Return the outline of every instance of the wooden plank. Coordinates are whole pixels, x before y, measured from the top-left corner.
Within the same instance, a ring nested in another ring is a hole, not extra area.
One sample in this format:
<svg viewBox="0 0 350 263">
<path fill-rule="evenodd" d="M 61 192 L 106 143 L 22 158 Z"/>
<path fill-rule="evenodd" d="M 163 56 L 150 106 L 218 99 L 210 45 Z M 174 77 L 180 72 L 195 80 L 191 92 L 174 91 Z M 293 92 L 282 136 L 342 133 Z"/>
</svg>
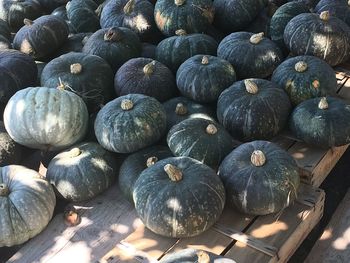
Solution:
<svg viewBox="0 0 350 263">
<path fill-rule="evenodd" d="M 349 189 L 345 196 L 333 215 L 328 225 L 325 229 L 322 235 L 319 239 L 315 244 L 305 261 L 306 263 L 339 262 L 350 262 L 350 191 Z"/>
</svg>

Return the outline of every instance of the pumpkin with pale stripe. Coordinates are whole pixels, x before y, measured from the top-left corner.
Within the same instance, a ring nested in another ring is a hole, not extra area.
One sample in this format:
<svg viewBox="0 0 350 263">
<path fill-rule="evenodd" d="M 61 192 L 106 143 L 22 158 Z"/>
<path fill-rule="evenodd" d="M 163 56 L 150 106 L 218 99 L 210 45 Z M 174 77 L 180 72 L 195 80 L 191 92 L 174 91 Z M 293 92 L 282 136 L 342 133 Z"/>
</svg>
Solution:
<svg viewBox="0 0 350 263">
<path fill-rule="evenodd" d="M 317 3 L 317 4 L 314 10 L 316 13 L 320 13 L 324 11 L 329 11 L 331 15 L 336 17 L 342 20 L 350 26 L 350 1 L 348 0 L 322 0 Z"/>
</svg>

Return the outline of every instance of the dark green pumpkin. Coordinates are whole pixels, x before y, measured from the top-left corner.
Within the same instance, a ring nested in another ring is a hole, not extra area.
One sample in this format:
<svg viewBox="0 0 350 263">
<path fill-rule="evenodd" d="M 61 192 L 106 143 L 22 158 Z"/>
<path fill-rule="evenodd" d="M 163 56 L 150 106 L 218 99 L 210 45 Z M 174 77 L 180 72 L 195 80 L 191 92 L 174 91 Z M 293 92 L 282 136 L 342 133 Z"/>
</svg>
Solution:
<svg viewBox="0 0 350 263">
<path fill-rule="evenodd" d="M 141 150 L 128 156 L 123 162 L 120 168 L 118 180 L 119 180 L 119 188 L 122 192 L 124 196 L 129 202 L 133 203 L 133 191 L 134 185 L 136 181 L 142 172 L 147 168 L 154 164 L 158 161 L 173 156 L 169 148 L 165 146 L 152 146 Z"/>
<path fill-rule="evenodd" d="M 225 189 L 220 179 L 211 168 L 189 157 L 172 157 L 156 162 L 155 164 L 143 171 L 135 183 L 134 187 L 133 196 L 136 210 L 140 218 L 147 228 L 159 235 L 176 238 L 195 236 L 200 234 L 209 228 L 219 219 L 225 204 Z"/>
<path fill-rule="evenodd" d="M 69 30 L 67 25 L 65 21 L 61 18 L 56 16 L 50 15 L 44 15 L 33 21 L 25 20 L 26 25 L 19 30 L 15 36 L 13 43 L 14 48 L 24 53 L 32 56 L 33 58 L 38 59 L 44 58 L 53 54 L 57 49 L 61 47 L 68 38 Z"/>
<path fill-rule="evenodd" d="M 331 15 L 336 17 L 342 20 L 350 26 L 350 2 L 347 0 L 322 0 L 320 1 L 319 1 L 315 8 L 314 12 L 320 13 L 324 11 L 329 11 Z"/>
<path fill-rule="evenodd" d="M 324 61 L 314 56 L 298 56 L 286 60 L 276 68 L 272 76 L 271 80 L 277 84 L 287 92 L 293 105 L 297 105 L 303 101 L 311 98 L 329 95 L 335 95 L 337 90 L 337 81 L 334 70 Z"/>
<path fill-rule="evenodd" d="M 325 60 L 329 64 L 332 66 L 345 62 L 350 56 L 350 29 L 348 25 L 337 17 L 330 16 L 328 11 L 324 11 L 320 15 L 304 13 L 293 18 L 287 25 L 284 32 L 284 39 L 285 43 L 293 55 L 313 55 Z"/>
<path fill-rule="evenodd" d="M 67 16 L 72 25 L 78 33 L 85 32 L 94 32 L 101 28 L 100 27 L 99 18 L 95 11 L 99 6 L 92 0 L 72 0 L 67 3 L 66 7 L 67 11 Z"/>
<path fill-rule="evenodd" d="M 127 28 L 119 27 L 111 27 L 113 28 L 101 29 L 95 32 L 87 41 L 83 48 L 84 53 L 96 55 L 101 57 L 105 59 L 111 66 L 113 71 L 115 72 L 127 61 L 132 58 L 138 57 L 141 53 L 142 47 L 140 41 L 138 37 L 134 32 Z"/>
<path fill-rule="evenodd" d="M 244 213 L 255 215 L 264 215 L 278 212 L 287 207 L 296 199 L 298 190 L 300 184 L 299 169 L 294 159 L 287 152 L 271 142 L 265 141 L 254 141 L 252 142 L 243 144 L 231 152 L 223 161 L 220 166 L 218 173 L 224 184 L 226 190 L 227 198 L 229 204 Z"/>
<path fill-rule="evenodd" d="M 158 0 L 155 5 L 154 14 L 154 18 L 157 25 L 160 30 L 163 34 L 167 36 L 171 36 L 175 35 L 176 30 L 180 29 L 184 29 L 187 33 L 201 33 L 205 32 L 208 26 L 213 22 L 214 16 L 214 11 L 213 4 L 211 0 Z"/>
<path fill-rule="evenodd" d="M 45 13 L 50 13 L 55 9 L 61 6 L 63 6 L 70 0 L 36 0 L 39 2 Z"/>
<path fill-rule="evenodd" d="M 131 153 L 151 145 L 158 141 L 165 134 L 166 124 L 166 114 L 163 107 L 156 99 L 140 94 L 129 94 L 131 95 L 122 96 L 107 103 L 99 112 L 95 121 L 95 132 L 98 142 L 106 149 L 114 152 L 123 153 Z"/>
<path fill-rule="evenodd" d="M 220 42 L 217 52 L 218 56 L 230 62 L 233 66 L 239 79 L 252 78 L 263 78 L 268 77 L 283 60 L 283 55 L 281 51 L 275 43 L 269 39 L 265 37 L 263 33 L 256 34 L 247 32 L 237 32 L 229 35 Z"/>
<path fill-rule="evenodd" d="M 57 57 L 64 54 L 71 52 L 82 52 L 83 46 L 84 46 L 88 39 L 92 34 L 93 33 L 78 33 L 76 34 L 71 34 L 69 35 L 67 40 L 60 49 L 59 48 L 54 56 L 55 57 Z"/>
<path fill-rule="evenodd" d="M 179 30 L 175 33 L 178 35 L 163 39 L 158 45 L 156 49 L 156 60 L 160 61 L 171 69 L 175 73 L 181 64 L 189 58 L 195 55 L 200 54 L 207 55 L 211 55 L 215 56 L 218 44 L 213 38 L 207 35 L 203 34 L 188 34 L 183 30 Z"/>
<path fill-rule="evenodd" d="M 270 139 L 280 132 L 286 126 L 291 109 L 291 104 L 286 92 L 270 81 L 262 79 L 247 79 L 247 80 L 236 82 L 222 93 L 219 98 L 217 104 L 217 116 L 219 121 L 231 134 L 234 138 L 243 141 L 250 141 L 258 139 Z"/>
<path fill-rule="evenodd" d="M 90 113 L 99 109 L 100 105 L 106 103 L 112 98 L 113 92 L 113 72 L 108 63 L 98 56 L 75 52 L 71 52 L 51 60 L 45 67 L 41 76 L 41 86 L 52 88 L 56 88 L 59 87 L 68 90 L 73 91 L 81 97 L 83 98 L 88 107 Z"/>
<path fill-rule="evenodd" d="M 313 145 L 323 148 L 329 148 L 344 145 L 350 143 L 350 105 L 341 99 L 329 97 L 315 98 L 303 102 L 297 106 L 291 114 L 290 123 L 290 128 L 295 135 L 296 136 L 307 143 Z"/>
<path fill-rule="evenodd" d="M 0 20 L 0 35 L 4 37 L 5 39 L 10 40 L 11 40 L 11 31 L 6 21 L 5 21 L 1 19 Z"/>
<path fill-rule="evenodd" d="M 12 164 L 19 164 L 20 161 L 22 156 L 22 147 L 18 144 L 12 140 L 12 139 L 7 132 L 5 128 L 4 124 L 1 120 L 0 123 L 0 167 Z"/>
<path fill-rule="evenodd" d="M 69 28 L 69 32 L 76 35 L 77 31 L 69 20 L 67 14 L 67 10 L 65 5 L 62 6 L 61 6 L 52 11 L 51 15 L 59 16 L 60 17 L 65 20 Z"/>
<path fill-rule="evenodd" d="M 134 93 L 142 94 L 156 98 L 158 101 L 162 102 L 176 96 L 178 92 L 174 75 L 167 67 L 158 61 L 146 58 L 134 58 L 126 62 L 117 72 L 114 79 L 114 87 L 118 96 L 121 96 Z"/>
<path fill-rule="evenodd" d="M 191 119 L 187 119 L 173 126 L 170 130 L 167 136 L 167 142 L 169 147 L 175 156 L 184 156 L 193 158 L 209 166 L 214 169 L 217 169 L 222 160 L 237 146 L 237 143 L 223 127 L 217 123 L 213 121 L 201 118 L 195 118 Z"/>
<path fill-rule="evenodd" d="M 252 22 L 250 22 L 248 26 L 244 27 L 245 28 L 241 31 L 256 33 L 258 33 L 263 32 L 265 36 L 269 36 L 270 32 L 270 23 L 272 14 L 270 13 L 274 12 L 273 7 L 269 6 L 261 10 L 259 13 Z"/>
<path fill-rule="evenodd" d="M 109 152 L 102 148 L 99 144 L 91 142 L 86 143 L 82 143 L 72 147 L 56 155 L 51 161 L 48 167 L 46 175 L 47 180 L 55 187 L 58 192 L 64 199 L 75 202 L 80 201 L 85 201 L 93 198 L 104 191 L 111 186 L 117 173 L 116 158 Z"/>
<path fill-rule="evenodd" d="M 274 14 L 271 19 L 270 26 L 270 35 L 271 39 L 278 45 L 285 55 L 289 53 L 289 51 L 284 42 L 284 31 L 286 26 L 291 19 L 300 14 L 304 13 L 308 13 L 309 11 L 306 5 L 302 2 L 297 2 L 293 1 L 285 4 L 278 8 Z"/>
<path fill-rule="evenodd" d="M 202 105 L 187 98 L 183 97 L 177 97 L 167 101 L 163 103 L 164 108 L 166 112 L 167 130 L 168 131 L 175 125 L 186 119 L 193 118 L 202 118 L 211 120 L 215 120 L 215 112 L 210 108 L 208 106 Z"/>
<path fill-rule="evenodd" d="M 179 68 L 176 75 L 177 86 L 182 95 L 196 101 L 204 103 L 216 102 L 216 101 L 223 90 L 229 87 L 232 83 L 236 81 L 236 74 L 234 69 L 231 64 L 223 59 L 214 56 L 204 55 L 195 55 L 184 62 Z"/>
</svg>

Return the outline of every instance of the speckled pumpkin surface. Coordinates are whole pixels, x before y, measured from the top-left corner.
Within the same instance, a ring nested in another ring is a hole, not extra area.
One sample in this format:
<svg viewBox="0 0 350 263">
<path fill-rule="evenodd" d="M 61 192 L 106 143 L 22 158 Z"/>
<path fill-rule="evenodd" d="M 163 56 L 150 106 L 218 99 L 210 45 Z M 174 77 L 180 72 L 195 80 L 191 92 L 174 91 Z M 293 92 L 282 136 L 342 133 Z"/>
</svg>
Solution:
<svg viewBox="0 0 350 263">
<path fill-rule="evenodd" d="M 314 10 L 315 12 L 320 13 L 324 11 L 329 11 L 331 15 L 336 17 L 342 20 L 350 26 L 350 2 L 347 0 L 320 0 L 317 4 Z"/>
<path fill-rule="evenodd" d="M 72 0 L 67 3 L 66 8 L 67 12 L 67 16 L 72 25 L 77 32 L 94 32 L 100 28 L 99 18 L 96 12 L 98 5 L 92 0 Z"/>
</svg>

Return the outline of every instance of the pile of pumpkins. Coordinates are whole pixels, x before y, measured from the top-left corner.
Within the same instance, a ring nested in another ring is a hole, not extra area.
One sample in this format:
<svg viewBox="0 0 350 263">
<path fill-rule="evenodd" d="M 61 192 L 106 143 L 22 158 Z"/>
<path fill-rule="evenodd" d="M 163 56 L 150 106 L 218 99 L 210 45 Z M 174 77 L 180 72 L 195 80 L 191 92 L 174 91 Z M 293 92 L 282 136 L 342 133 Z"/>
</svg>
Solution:
<svg viewBox="0 0 350 263">
<path fill-rule="evenodd" d="M 21 244 L 41 232 L 52 218 L 57 195 L 71 202 L 90 200 L 118 181 L 120 190 L 133 205 L 147 228 L 160 235 L 179 238 L 199 235 L 217 222 L 226 204 L 243 213 L 261 215 L 280 212 L 296 200 L 300 182 L 297 164 L 289 154 L 269 140 L 285 129 L 290 129 L 296 137 L 311 145 L 328 148 L 350 143 L 350 106 L 336 95 L 337 81 L 332 67 L 348 60 L 350 56 L 350 3 L 346 0 L 296 1 L 270 0 L 109 0 L 105 1 L 91 0 L 27 0 L 19 1 L 1 0 L 0 9 L 0 99 L 3 121 L 0 144 L 0 247 Z M 45 177 L 19 164 L 22 147 L 58 153 L 49 163 Z"/>
</svg>

